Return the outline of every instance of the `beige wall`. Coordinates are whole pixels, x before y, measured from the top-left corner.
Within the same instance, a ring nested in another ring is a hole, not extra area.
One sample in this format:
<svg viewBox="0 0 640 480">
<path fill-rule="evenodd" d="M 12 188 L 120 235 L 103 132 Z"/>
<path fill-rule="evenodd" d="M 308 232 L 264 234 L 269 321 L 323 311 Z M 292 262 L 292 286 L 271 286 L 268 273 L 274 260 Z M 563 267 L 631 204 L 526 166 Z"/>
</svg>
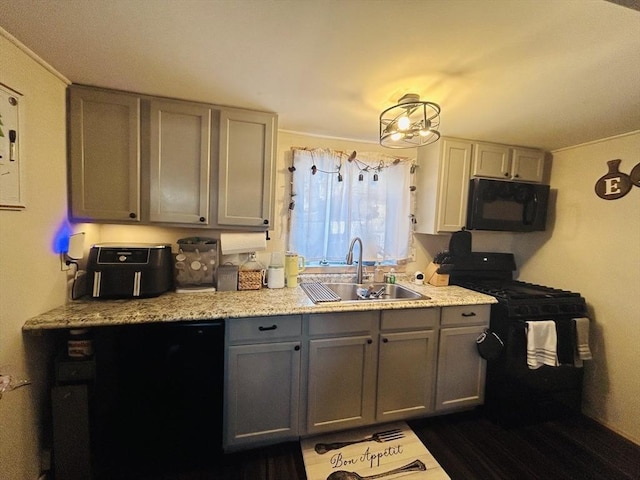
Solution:
<svg viewBox="0 0 640 480">
<path fill-rule="evenodd" d="M 640 131 L 631 134 L 554 152 L 551 186 L 556 194 L 555 214 L 551 218 L 552 229 L 544 234 L 523 237 L 521 242 L 514 246 L 522 261 L 520 275 L 530 281 L 548 283 L 558 287 L 580 292 L 586 299 L 593 322 L 591 342 L 594 360 L 585 364 L 584 412 L 588 415 L 640 444 L 640 301 L 640 187 L 635 187 L 625 196 L 617 200 L 606 201 L 595 196 L 594 187 L 597 180 L 607 172 L 607 160 L 621 159 L 621 171 L 628 174 L 634 166 L 640 162 Z"/>
<path fill-rule="evenodd" d="M 52 250 L 53 238 L 57 228 L 66 217 L 66 172 L 65 83 L 16 47 L 0 28 L 0 82 L 23 94 L 20 104 L 20 155 L 24 172 L 24 189 L 27 208 L 23 211 L 0 210 L 0 366 L 10 365 L 9 371 L 28 378 L 33 384 L 6 393 L 0 400 L 0 480 L 34 480 L 39 476 L 40 460 L 40 428 L 48 408 L 47 399 L 47 347 L 41 338 L 21 335 L 21 327 L 28 318 L 65 303 L 67 274 L 61 271 L 59 258 Z"/>
</svg>

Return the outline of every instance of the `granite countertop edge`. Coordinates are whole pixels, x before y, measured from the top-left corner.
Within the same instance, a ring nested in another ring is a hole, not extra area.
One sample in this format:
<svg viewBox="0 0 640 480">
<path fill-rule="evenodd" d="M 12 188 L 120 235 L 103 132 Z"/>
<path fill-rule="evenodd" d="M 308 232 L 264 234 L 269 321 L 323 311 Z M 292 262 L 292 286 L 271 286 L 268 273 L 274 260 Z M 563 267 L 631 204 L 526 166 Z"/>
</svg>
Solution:
<svg viewBox="0 0 640 480">
<path fill-rule="evenodd" d="M 34 332 L 44 330 L 134 324 L 209 320 L 288 315 L 375 310 L 388 310 L 490 304 L 498 302 L 494 297 L 456 286 L 435 287 L 430 285 L 417 285 L 404 281 L 398 283 L 424 295 L 430 299 L 401 301 L 354 303 L 331 302 L 314 304 L 300 287 L 292 288 L 200 293 L 182 293 L 168 292 L 153 298 L 114 300 L 99 300 L 88 298 L 73 301 L 27 320 L 22 330 Z"/>
</svg>

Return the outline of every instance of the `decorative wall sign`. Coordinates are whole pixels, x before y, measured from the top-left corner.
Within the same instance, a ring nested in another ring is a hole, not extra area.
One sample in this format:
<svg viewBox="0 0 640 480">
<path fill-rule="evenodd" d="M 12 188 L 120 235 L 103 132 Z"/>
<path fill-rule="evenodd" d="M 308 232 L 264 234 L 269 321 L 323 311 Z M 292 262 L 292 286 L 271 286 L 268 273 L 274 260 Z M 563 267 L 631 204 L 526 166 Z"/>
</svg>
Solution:
<svg viewBox="0 0 640 480">
<path fill-rule="evenodd" d="M 636 164 L 638 165 L 635 165 L 630 174 L 630 177 L 631 181 L 635 186 L 640 187 L 640 163 Z"/>
<path fill-rule="evenodd" d="M 632 189 L 633 185 L 640 186 L 640 164 L 635 166 L 630 175 L 620 172 L 619 168 L 621 161 L 620 159 L 615 159 L 607 162 L 609 172 L 596 181 L 595 186 L 595 193 L 601 198 L 608 200 L 613 200 L 618 199 L 626 195 Z"/>
<path fill-rule="evenodd" d="M 20 150 L 19 109 L 21 99 L 21 94 L 0 83 L 0 208 L 16 210 L 24 208 L 22 181 L 23 168 Z"/>
</svg>

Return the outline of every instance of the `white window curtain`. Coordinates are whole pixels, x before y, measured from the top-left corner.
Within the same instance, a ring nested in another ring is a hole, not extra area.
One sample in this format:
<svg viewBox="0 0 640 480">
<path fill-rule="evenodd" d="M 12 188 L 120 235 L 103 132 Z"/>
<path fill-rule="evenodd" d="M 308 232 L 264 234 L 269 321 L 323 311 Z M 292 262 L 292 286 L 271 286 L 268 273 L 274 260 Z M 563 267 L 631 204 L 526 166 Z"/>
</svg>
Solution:
<svg viewBox="0 0 640 480">
<path fill-rule="evenodd" d="M 351 239 L 359 236 L 363 242 L 363 261 L 393 261 L 405 259 L 409 256 L 411 232 L 410 191 L 412 159 L 402 159 L 379 153 L 360 153 L 350 162 L 346 153 L 323 149 L 307 150 L 293 148 L 292 197 L 289 249 L 305 256 L 307 262 L 344 263 Z"/>
</svg>

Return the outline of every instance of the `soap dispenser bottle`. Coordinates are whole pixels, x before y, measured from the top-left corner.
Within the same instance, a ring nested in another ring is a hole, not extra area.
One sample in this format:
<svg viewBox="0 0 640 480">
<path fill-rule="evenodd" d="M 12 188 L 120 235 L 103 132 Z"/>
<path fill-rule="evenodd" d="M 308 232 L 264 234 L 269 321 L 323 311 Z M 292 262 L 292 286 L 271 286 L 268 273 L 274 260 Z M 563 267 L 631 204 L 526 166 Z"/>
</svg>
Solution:
<svg viewBox="0 0 640 480">
<path fill-rule="evenodd" d="M 374 270 L 374 282 L 379 283 L 383 282 L 384 280 L 384 272 L 380 264 L 380 262 L 377 262 L 377 263 Z"/>
</svg>

